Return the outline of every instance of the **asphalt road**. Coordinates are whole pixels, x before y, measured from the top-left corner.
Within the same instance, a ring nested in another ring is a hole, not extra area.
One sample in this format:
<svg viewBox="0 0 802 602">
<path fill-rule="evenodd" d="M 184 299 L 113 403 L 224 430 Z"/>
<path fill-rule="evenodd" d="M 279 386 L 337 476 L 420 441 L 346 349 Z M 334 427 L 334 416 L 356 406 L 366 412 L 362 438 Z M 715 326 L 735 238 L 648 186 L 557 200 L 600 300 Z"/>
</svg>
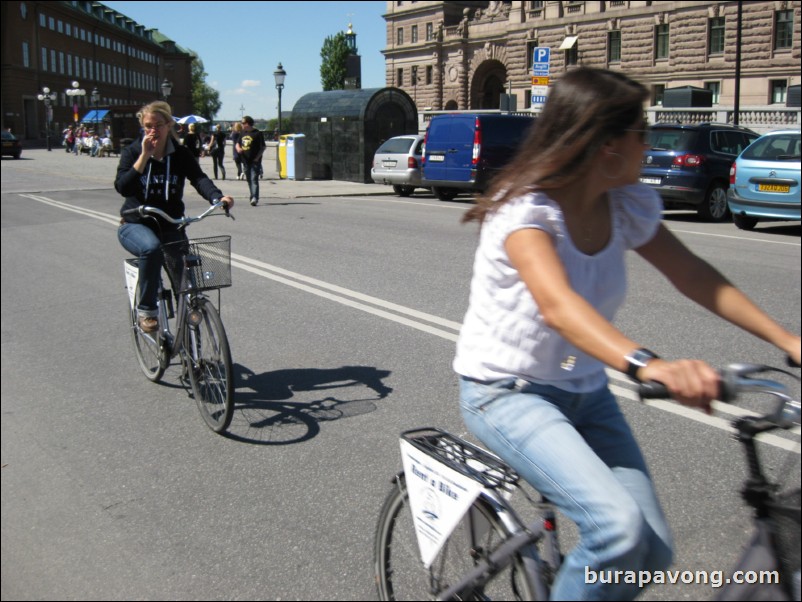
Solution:
<svg viewBox="0 0 802 602">
<path fill-rule="evenodd" d="M 115 217 L 122 201 L 111 186 L 116 161 L 29 150 L 19 162 L 3 158 L 0 203 L 2 234 L 2 599 L 168 599 L 375 600 L 371 564 L 375 523 L 392 474 L 400 468 L 397 435 L 404 429 L 433 424 L 464 435 L 450 361 L 465 306 L 477 230 L 457 223 L 467 202 L 441 203 L 428 194 L 401 200 L 380 187 L 307 183 L 303 191 L 267 179 L 262 186 L 271 192 L 256 209 L 247 205 L 244 183 L 227 181 L 224 190 L 237 196 L 236 221 L 213 218 L 191 228 L 194 236 L 231 233 L 235 286 L 223 291 L 223 317 L 231 343 L 237 377 L 237 409 L 228 438 L 209 432 L 172 366 L 161 384 L 151 384 L 139 373 L 127 329 L 122 264 L 125 253 L 116 240 Z M 729 570 L 749 532 L 748 515 L 737 496 L 743 474 L 741 453 L 726 429 L 727 414 L 715 419 L 638 404 L 621 380 L 622 406 L 645 450 L 676 538 L 676 570 Z M 701 224 L 690 213 L 672 212 L 665 215 L 667 225 L 792 330 L 800 331 L 800 225 L 769 225 L 747 234 L 728 224 Z M 637 340 L 667 357 L 696 356 L 718 365 L 738 360 L 780 364 L 779 353 L 687 303 L 635 256 L 629 266 L 633 289 L 617 323 Z M 799 483 L 799 433 L 765 443 L 764 455 L 777 472 Z M 715 592 L 710 586 L 677 584 L 654 587 L 643 596 L 649 600 L 708 600 Z M 188 194 L 189 212 L 199 213 L 205 202 Z"/>
</svg>

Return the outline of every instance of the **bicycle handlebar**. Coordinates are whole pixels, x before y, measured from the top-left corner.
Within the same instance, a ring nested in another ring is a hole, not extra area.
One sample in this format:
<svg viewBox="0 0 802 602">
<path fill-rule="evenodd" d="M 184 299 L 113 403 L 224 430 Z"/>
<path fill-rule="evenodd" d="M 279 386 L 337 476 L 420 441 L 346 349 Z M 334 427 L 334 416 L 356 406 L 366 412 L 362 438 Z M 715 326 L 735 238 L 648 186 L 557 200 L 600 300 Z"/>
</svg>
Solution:
<svg viewBox="0 0 802 602">
<path fill-rule="evenodd" d="M 162 210 L 153 206 L 141 205 L 133 209 L 130 209 L 122 212 L 123 215 L 134 214 L 138 214 L 142 217 L 146 217 L 148 214 L 157 215 L 170 223 L 183 227 L 202 220 L 210 216 L 210 214 L 220 207 L 224 207 L 225 212 L 225 216 L 234 219 L 234 216 L 229 213 L 228 204 L 222 201 L 214 203 L 205 211 L 201 214 L 195 217 L 187 216 L 179 218 L 174 218 Z"/>
<path fill-rule="evenodd" d="M 739 363 L 730 365 L 718 371 L 721 377 L 718 399 L 723 402 L 733 402 L 743 393 L 752 392 L 761 393 L 773 396 L 779 400 L 775 411 L 764 417 L 777 427 L 786 429 L 800 424 L 800 401 L 792 397 L 785 385 L 779 382 L 762 378 L 755 378 L 755 376 L 767 372 L 779 372 L 800 380 L 796 376 L 785 371 L 770 366 L 755 364 L 743 364 Z M 664 399 L 671 398 L 671 393 L 664 384 L 654 381 L 639 384 L 638 392 L 642 400 L 647 399 Z M 789 361 L 789 365 L 797 365 Z"/>
</svg>

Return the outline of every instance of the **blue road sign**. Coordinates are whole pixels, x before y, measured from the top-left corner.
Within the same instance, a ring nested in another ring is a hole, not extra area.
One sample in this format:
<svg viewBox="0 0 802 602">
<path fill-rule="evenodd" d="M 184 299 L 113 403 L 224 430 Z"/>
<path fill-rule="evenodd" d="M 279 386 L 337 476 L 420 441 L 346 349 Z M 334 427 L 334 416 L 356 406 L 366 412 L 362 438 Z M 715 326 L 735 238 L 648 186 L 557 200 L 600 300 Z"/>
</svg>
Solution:
<svg viewBox="0 0 802 602">
<path fill-rule="evenodd" d="M 533 52 L 533 76 L 549 76 L 550 58 L 550 47 L 536 47 Z"/>
</svg>

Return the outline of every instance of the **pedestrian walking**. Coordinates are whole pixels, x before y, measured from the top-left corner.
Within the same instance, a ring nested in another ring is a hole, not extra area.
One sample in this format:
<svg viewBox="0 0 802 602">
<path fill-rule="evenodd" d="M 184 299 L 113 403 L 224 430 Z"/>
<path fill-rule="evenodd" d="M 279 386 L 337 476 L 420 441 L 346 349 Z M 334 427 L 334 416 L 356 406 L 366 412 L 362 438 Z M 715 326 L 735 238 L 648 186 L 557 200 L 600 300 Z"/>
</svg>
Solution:
<svg viewBox="0 0 802 602">
<path fill-rule="evenodd" d="M 259 167 L 264 150 L 266 146 L 262 132 L 253 127 L 254 121 L 252 117 L 248 116 L 244 116 L 241 123 L 243 130 L 240 138 L 236 146 L 241 158 L 243 170 L 244 174 L 249 186 L 250 194 L 250 204 L 255 207 L 259 201 Z"/>
<path fill-rule="evenodd" d="M 225 153 L 226 135 L 221 126 L 218 125 L 213 128 L 209 143 L 209 153 L 212 157 L 214 178 L 218 180 L 218 167 L 223 180 L 227 179 L 223 162 Z"/>
</svg>

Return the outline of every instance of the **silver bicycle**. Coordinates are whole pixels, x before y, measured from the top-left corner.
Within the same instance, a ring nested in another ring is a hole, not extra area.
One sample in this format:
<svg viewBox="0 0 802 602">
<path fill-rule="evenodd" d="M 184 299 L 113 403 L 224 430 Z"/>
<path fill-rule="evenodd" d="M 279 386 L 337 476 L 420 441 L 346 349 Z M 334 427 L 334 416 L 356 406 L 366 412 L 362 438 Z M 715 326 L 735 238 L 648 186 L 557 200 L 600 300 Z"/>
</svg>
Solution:
<svg viewBox="0 0 802 602">
<path fill-rule="evenodd" d="M 496 456 L 440 429 L 424 428 L 402 433 L 402 454 L 406 469 L 394 476 L 392 488 L 380 512 L 374 543 L 374 574 L 380 600 L 548 600 L 553 579 L 562 562 L 554 509 L 546 498 L 533 499 L 523 487 L 517 474 Z M 720 600 L 800 600 L 800 490 L 781 491 L 778 485 L 769 481 L 759 460 L 754 438 L 757 434 L 777 429 L 789 429 L 800 424 L 800 403 L 781 382 L 758 377 L 763 373 L 782 370 L 761 365 L 737 364 L 722 370 L 721 401 L 732 401 L 745 392 L 754 392 L 776 398 L 776 409 L 765 415 L 738 418 L 733 424 L 746 455 L 748 473 L 743 490 L 743 501 L 754 510 L 754 534 L 734 571 L 776 571 L 779 578 L 774 585 L 743 585 L 732 582 L 718 592 Z M 458 475 L 478 484 L 478 494 L 459 516 L 452 531 L 446 531 L 447 506 L 437 500 L 438 491 L 453 499 L 471 492 Z M 528 525 L 514 509 L 512 494 L 521 494 L 536 511 L 538 518 Z M 669 397 L 666 388 L 649 382 L 640 388 L 641 397 Z M 410 494 L 416 492 L 420 499 L 415 504 Z"/>
<path fill-rule="evenodd" d="M 233 413 L 233 367 L 228 339 L 218 311 L 221 302 L 220 289 L 231 286 L 230 236 L 217 236 L 163 244 L 164 264 L 158 290 L 158 329 L 151 333 L 143 331 L 138 320 L 138 258 L 129 258 L 124 261 L 125 278 L 129 304 L 129 322 L 139 366 L 149 381 L 158 382 L 174 357 L 179 356 L 183 367 L 182 378 L 189 381 L 197 406 L 206 424 L 218 434 L 228 429 Z M 182 228 L 206 218 L 224 204 L 219 202 L 197 217 L 173 218 L 158 208 L 143 206 L 127 211 L 144 217 L 156 215 Z M 207 292 L 217 290 L 217 306 L 213 303 Z M 165 288 L 168 282 L 174 288 Z"/>
</svg>

